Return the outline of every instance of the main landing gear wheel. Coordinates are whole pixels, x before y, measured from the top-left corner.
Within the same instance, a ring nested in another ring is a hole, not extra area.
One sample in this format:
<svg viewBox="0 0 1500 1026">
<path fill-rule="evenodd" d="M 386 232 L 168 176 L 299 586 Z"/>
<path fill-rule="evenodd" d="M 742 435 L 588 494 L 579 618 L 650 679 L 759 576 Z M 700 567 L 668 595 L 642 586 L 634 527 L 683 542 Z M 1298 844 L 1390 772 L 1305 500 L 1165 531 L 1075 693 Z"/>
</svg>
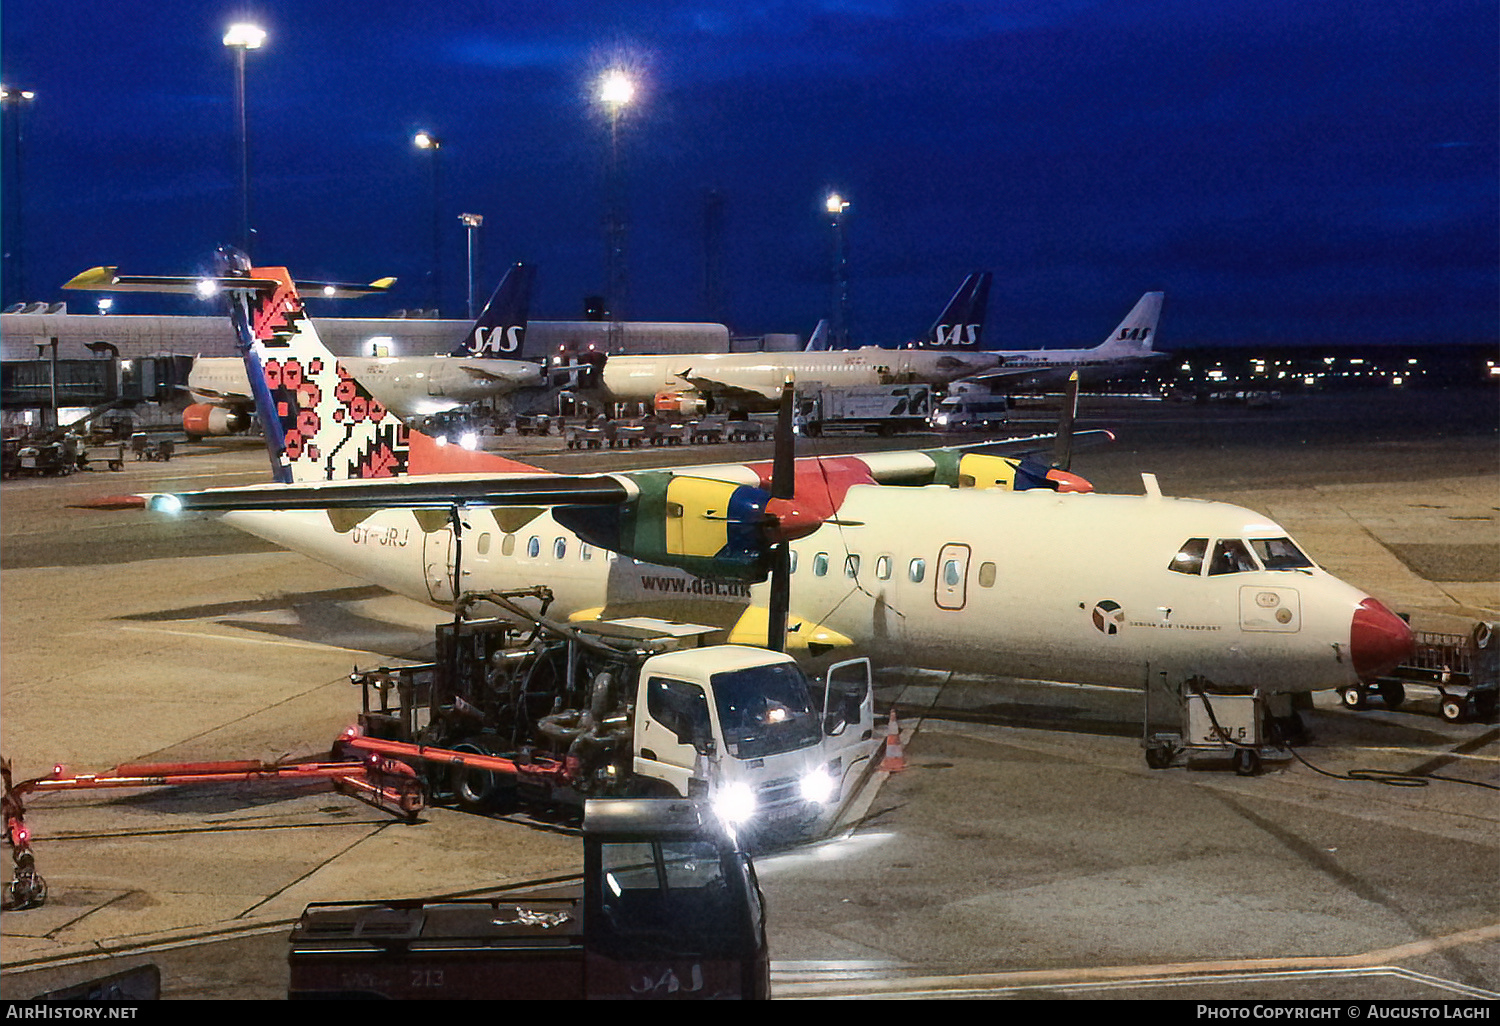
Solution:
<svg viewBox="0 0 1500 1026">
<path fill-rule="evenodd" d="M 1378 689 L 1379 693 L 1387 709 L 1394 710 L 1400 708 L 1406 698 L 1404 686 L 1399 682 L 1379 684 Z"/>
<path fill-rule="evenodd" d="M 1236 773 L 1241 776 L 1252 776 L 1258 773 L 1261 765 L 1260 753 L 1252 749 L 1244 748 L 1236 748 L 1233 757 L 1233 765 Z"/>
<path fill-rule="evenodd" d="M 1171 746 L 1152 746 L 1146 749 L 1145 756 L 1148 766 L 1153 769 L 1165 769 L 1171 765 L 1175 754 Z"/>
<path fill-rule="evenodd" d="M 1362 688 L 1358 686 L 1349 686 L 1341 690 L 1342 704 L 1348 709 L 1359 710 L 1366 707 L 1366 697 Z"/>
</svg>

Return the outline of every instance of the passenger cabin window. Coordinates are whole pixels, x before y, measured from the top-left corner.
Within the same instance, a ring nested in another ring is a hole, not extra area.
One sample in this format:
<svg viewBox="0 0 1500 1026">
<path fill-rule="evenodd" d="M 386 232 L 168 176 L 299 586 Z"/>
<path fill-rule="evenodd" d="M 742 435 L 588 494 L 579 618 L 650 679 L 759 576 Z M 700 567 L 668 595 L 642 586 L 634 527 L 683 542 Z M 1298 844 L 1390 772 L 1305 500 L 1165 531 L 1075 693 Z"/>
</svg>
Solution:
<svg viewBox="0 0 1500 1026">
<path fill-rule="evenodd" d="M 789 573 L 796 573 L 798 566 L 798 551 L 794 549 L 789 551 Z"/>
<path fill-rule="evenodd" d="M 538 557 L 540 550 L 540 541 L 538 536 L 533 536 L 529 538 L 527 545 L 527 555 L 533 558 Z"/>
<path fill-rule="evenodd" d="M 488 555 L 491 544 L 491 535 L 487 531 L 479 535 L 476 545 L 476 550 L 478 555 Z"/>
<path fill-rule="evenodd" d="M 592 558 L 592 546 L 586 543 L 582 543 L 580 547 L 580 557 L 581 561 L 590 561 Z"/>
<path fill-rule="evenodd" d="M 566 552 L 566 539 L 559 537 L 554 540 L 554 557 L 559 560 L 564 559 Z"/>
<path fill-rule="evenodd" d="M 1170 562 L 1169 569 L 1175 572 L 1190 575 L 1200 575 L 1208 546 L 1208 538 L 1194 538 L 1187 540 Z"/>
<path fill-rule="evenodd" d="M 983 562 L 980 566 L 978 574 L 978 582 L 981 587 L 988 588 L 993 587 L 995 583 L 997 575 L 997 565 L 993 562 Z"/>
<path fill-rule="evenodd" d="M 1251 539 L 1250 543 L 1266 570 L 1284 570 L 1311 569 L 1314 565 L 1288 537 L 1267 539 Z"/>
<path fill-rule="evenodd" d="M 921 583 L 925 576 L 925 559 L 916 558 L 911 560 L 909 567 L 909 579 L 914 583 Z"/>
<path fill-rule="evenodd" d="M 508 557 L 514 554 L 516 537 L 512 534 L 505 534 L 502 539 L 501 546 L 501 555 Z"/>
<path fill-rule="evenodd" d="M 1239 539 L 1222 539 L 1216 542 L 1208 571 L 1210 576 L 1254 571 L 1258 569 L 1245 543 Z"/>
<path fill-rule="evenodd" d="M 876 570 L 876 575 L 879 580 L 889 580 L 892 572 L 892 560 L 890 556 L 881 556 L 877 559 Z"/>
<path fill-rule="evenodd" d="M 846 577 L 851 578 L 857 578 L 861 560 L 859 555 L 855 554 L 848 554 L 845 559 L 844 572 Z"/>
<path fill-rule="evenodd" d="M 813 563 L 813 571 L 815 575 L 821 577 L 826 575 L 828 571 L 829 559 L 827 553 L 819 553 L 815 555 Z"/>
</svg>

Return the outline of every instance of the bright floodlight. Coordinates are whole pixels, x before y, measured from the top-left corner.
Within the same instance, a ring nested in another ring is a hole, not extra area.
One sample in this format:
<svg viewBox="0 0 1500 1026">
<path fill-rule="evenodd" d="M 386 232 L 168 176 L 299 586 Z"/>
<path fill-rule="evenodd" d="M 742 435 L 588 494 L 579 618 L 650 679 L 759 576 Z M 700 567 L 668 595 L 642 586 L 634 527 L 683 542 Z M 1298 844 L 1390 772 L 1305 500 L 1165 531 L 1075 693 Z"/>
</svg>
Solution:
<svg viewBox="0 0 1500 1026">
<path fill-rule="evenodd" d="M 227 47 L 239 47 L 247 50 L 259 48 L 263 43 L 267 32 L 252 23 L 238 23 L 230 26 L 226 34 L 223 38 L 223 44 Z"/>
<path fill-rule="evenodd" d="M 837 215 L 841 213 L 851 205 L 839 193 L 832 193 L 827 197 L 826 204 L 826 208 L 829 213 Z"/>
<path fill-rule="evenodd" d="M 441 146 L 441 140 L 425 130 L 417 133 L 414 138 L 414 143 L 418 148 L 425 149 L 439 149 Z"/>
<path fill-rule="evenodd" d="M 196 283 L 195 289 L 200 298 L 209 298 L 217 294 L 219 286 L 216 281 L 209 279 L 202 279 Z"/>
<path fill-rule="evenodd" d="M 606 73 L 601 81 L 600 92 L 600 100 L 607 105 L 617 108 L 626 105 L 632 100 L 635 90 L 633 82 L 625 72 L 620 70 L 613 70 Z"/>
</svg>

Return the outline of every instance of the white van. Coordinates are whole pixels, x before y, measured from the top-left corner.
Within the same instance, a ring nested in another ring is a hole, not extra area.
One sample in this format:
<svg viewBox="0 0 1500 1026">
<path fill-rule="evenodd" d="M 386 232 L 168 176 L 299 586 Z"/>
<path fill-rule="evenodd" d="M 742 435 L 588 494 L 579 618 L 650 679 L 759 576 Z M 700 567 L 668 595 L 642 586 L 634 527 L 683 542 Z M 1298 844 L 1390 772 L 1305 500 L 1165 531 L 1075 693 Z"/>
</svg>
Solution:
<svg viewBox="0 0 1500 1026">
<path fill-rule="evenodd" d="M 966 393 L 947 397 L 936 406 L 928 420 L 934 430 L 951 432 L 986 429 L 1004 425 L 1008 418 L 1008 405 L 1006 397 L 998 395 Z"/>
</svg>

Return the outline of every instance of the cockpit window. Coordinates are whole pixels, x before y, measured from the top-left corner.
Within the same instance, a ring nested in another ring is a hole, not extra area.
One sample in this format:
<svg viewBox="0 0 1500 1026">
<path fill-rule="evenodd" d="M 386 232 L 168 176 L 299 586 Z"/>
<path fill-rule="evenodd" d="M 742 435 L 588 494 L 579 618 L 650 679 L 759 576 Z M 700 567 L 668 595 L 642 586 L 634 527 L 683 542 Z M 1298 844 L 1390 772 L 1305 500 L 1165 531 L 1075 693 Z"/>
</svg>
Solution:
<svg viewBox="0 0 1500 1026">
<path fill-rule="evenodd" d="M 1200 574 L 1207 548 L 1208 538 L 1193 538 L 1186 541 L 1169 564 L 1169 569 L 1175 572 L 1191 575 L 1196 575 Z"/>
<path fill-rule="evenodd" d="M 1254 571 L 1258 569 L 1245 543 L 1239 539 L 1222 539 L 1216 542 L 1208 571 L 1209 576 Z"/>
<path fill-rule="evenodd" d="M 1251 539 L 1250 542 L 1261 562 L 1267 570 L 1288 570 L 1313 568 L 1313 564 L 1288 537 L 1267 539 Z"/>
</svg>

